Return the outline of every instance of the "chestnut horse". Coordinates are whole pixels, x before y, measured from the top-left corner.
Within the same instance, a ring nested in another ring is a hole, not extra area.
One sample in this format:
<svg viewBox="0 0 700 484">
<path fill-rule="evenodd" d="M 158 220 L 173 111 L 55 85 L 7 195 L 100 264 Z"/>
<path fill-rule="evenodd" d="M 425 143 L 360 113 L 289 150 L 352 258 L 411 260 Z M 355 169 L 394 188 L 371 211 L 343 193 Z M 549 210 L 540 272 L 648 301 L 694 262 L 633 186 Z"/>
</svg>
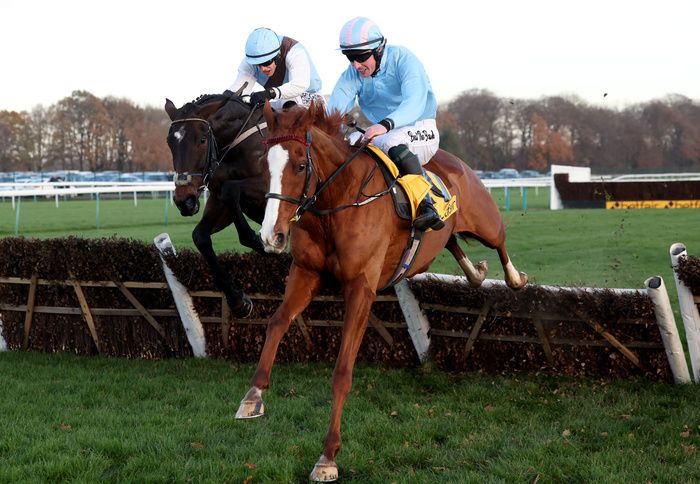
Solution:
<svg viewBox="0 0 700 484">
<path fill-rule="evenodd" d="M 241 98 L 240 92 L 229 95 L 225 94 L 205 95 L 177 109 L 170 99 L 166 100 L 165 109 L 172 121 L 167 139 L 172 154 L 175 177 L 174 202 L 183 216 L 192 216 L 199 212 L 199 198 L 205 187 L 210 191 L 201 219 L 194 229 L 192 235 L 195 244 L 207 263 L 212 273 L 215 285 L 223 292 L 235 318 L 250 315 L 252 304 L 250 298 L 232 282 L 230 275 L 222 270 L 212 246 L 211 235 L 222 230 L 233 223 L 237 229 L 240 243 L 261 253 L 265 253 L 259 237 L 249 225 L 244 214 L 260 224 L 263 219 L 267 186 L 259 159 L 264 150 L 261 140 L 266 133 L 265 124 L 260 122 L 263 114 Z"/>
<path fill-rule="evenodd" d="M 311 479 L 319 481 L 336 480 L 338 473 L 335 458 L 341 446 L 340 427 L 343 404 L 351 388 L 353 367 L 368 321 L 369 312 L 378 290 L 390 282 L 406 245 L 411 225 L 396 216 L 391 197 L 383 196 L 363 205 L 368 196 L 387 191 L 383 177 L 375 175 L 375 161 L 363 151 L 358 153 L 345 142 L 340 131 L 342 119 L 338 113 L 328 115 L 319 106 L 276 113 L 266 104 L 264 113 L 268 128 L 266 163 L 270 174 L 270 185 L 261 236 L 268 252 L 280 253 L 290 243 L 293 259 L 282 303 L 269 321 L 263 350 L 249 389 L 236 414 L 236 418 L 252 418 L 264 414 L 262 391 L 268 388 L 272 365 L 281 339 L 293 319 L 303 311 L 319 291 L 323 274 L 331 274 L 340 284 L 345 302 L 345 314 L 340 348 L 332 380 L 333 401 L 329 427 L 322 453 L 311 474 Z M 472 265 L 459 247 L 455 236 L 475 238 L 487 246 L 497 250 L 504 269 L 507 284 L 515 290 L 527 284 L 527 276 L 517 271 L 509 259 L 505 246 L 505 229 L 496 205 L 482 183 L 465 163 L 441 149 L 426 168 L 439 175 L 457 201 L 458 211 L 446 220 L 444 229 L 425 232 L 416 260 L 407 275 L 411 276 L 426 270 L 439 252 L 447 246 L 465 271 L 472 285 L 478 286 L 486 276 L 486 262 Z"/>
</svg>

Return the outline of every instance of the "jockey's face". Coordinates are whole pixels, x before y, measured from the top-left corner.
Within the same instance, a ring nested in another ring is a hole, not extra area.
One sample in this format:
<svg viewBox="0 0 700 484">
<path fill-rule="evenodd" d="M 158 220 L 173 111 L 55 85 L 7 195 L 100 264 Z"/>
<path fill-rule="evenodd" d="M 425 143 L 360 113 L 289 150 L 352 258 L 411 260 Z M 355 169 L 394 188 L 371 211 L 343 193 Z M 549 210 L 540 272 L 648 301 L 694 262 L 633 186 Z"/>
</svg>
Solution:
<svg viewBox="0 0 700 484">
<path fill-rule="evenodd" d="M 376 68 L 376 60 L 374 55 L 370 55 L 367 59 L 361 62 L 357 60 L 351 61 L 351 65 L 355 68 L 362 77 L 369 77 L 375 72 Z"/>
<path fill-rule="evenodd" d="M 268 77 L 271 77 L 274 73 L 276 69 L 276 61 L 273 60 L 272 62 L 267 65 L 261 64 L 258 66 L 263 74 Z"/>
</svg>

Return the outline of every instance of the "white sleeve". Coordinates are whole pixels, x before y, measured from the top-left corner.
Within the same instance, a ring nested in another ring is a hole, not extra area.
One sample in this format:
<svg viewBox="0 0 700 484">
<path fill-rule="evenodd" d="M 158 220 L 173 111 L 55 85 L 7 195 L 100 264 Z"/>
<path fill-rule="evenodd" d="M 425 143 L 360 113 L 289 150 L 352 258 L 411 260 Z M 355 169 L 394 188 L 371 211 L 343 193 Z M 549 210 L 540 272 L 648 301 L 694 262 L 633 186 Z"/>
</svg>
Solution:
<svg viewBox="0 0 700 484">
<path fill-rule="evenodd" d="M 288 74 L 288 82 L 279 86 L 279 99 L 291 99 L 299 96 L 309 88 L 311 81 L 311 70 L 308 56 L 305 50 L 301 47 L 297 48 L 298 43 L 288 51 L 285 62 Z"/>
<path fill-rule="evenodd" d="M 255 72 L 255 68 L 243 59 L 238 68 L 238 74 L 236 79 L 228 89 L 234 92 L 241 88 L 246 81 L 248 84 L 242 93 L 243 95 L 251 93 L 256 83 Z"/>
</svg>

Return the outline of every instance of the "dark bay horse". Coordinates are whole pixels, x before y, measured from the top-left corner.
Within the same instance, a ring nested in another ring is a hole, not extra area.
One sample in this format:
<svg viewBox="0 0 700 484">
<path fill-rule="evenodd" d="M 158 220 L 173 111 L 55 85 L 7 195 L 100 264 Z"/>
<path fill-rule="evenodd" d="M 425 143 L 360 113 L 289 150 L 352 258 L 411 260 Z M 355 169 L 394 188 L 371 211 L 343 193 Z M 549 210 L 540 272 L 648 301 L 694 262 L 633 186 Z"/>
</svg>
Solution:
<svg viewBox="0 0 700 484">
<path fill-rule="evenodd" d="M 340 283 L 345 302 L 345 312 L 341 344 L 332 380 L 333 401 L 329 427 L 322 453 L 311 474 L 311 479 L 319 481 L 336 480 L 338 471 L 334 460 L 341 446 L 340 428 L 343 405 L 350 390 L 355 359 L 368 322 L 369 312 L 378 290 L 389 282 L 400 260 L 409 235 L 410 223 L 399 219 L 394 212 L 391 197 L 384 196 L 361 206 L 352 206 L 355 202 L 366 200 L 366 196 L 387 190 L 382 176 L 373 176 L 375 162 L 364 152 L 358 153 L 350 163 L 343 163 L 354 154 L 340 133 L 341 117 L 337 114 L 327 115 L 323 109 L 312 104 L 308 111 L 300 108 L 274 114 L 267 103 L 264 110 L 269 132 L 266 142 L 269 146 L 265 159 L 270 175 L 270 186 L 261 235 L 268 251 L 279 253 L 290 243 L 293 260 L 282 303 L 269 322 L 263 350 L 249 390 L 242 401 L 236 418 L 252 418 L 264 414 L 262 391 L 268 388 L 271 370 L 280 341 L 293 319 L 303 311 L 319 291 L 323 274 L 330 274 Z M 508 285 L 515 290 L 526 284 L 528 276 L 517 271 L 509 259 L 505 246 L 505 230 L 498 209 L 484 186 L 464 162 L 441 149 L 426 168 L 439 175 L 457 201 L 458 211 L 446 220 L 443 230 L 425 232 L 420 252 L 408 276 L 424 271 L 444 247 L 450 250 L 466 273 L 472 285 L 479 286 L 486 274 L 486 263 L 472 265 L 457 244 L 456 236 L 475 238 L 498 251 Z M 335 212 L 330 209 L 351 205 Z"/>
<path fill-rule="evenodd" d="M 199 210 L 199 197 L 206 187 L 210 192 L 200 221 L 192 232 L 193 241 L 210 268 L 216 286 L 224 293 L 234 316 L 239 318 L 249 315 L 252 308 L 251 299 L 232 282 L 230 275 L 222 270 L 212 246 L 211 235 L 222 230 L 233 223 L 237 230 L 241 244 L 264 254 L 264 249 L 259 237 L 249 225 L 244 214 L 260 224 L 263 219 L 267 187 L 266 174 L 262 171 L 259 159 L 265 148 L 260 142 L 266 133 L 266 126 L 262 120 L 262 113 L 243 100 L 239 93 L 206 95 L 177 109 L 170 99 L 166 100 L 165 109 L 172 121 L 167 139 L 172 154 L 175 177 L 174 202 L 183 216 L 194 216 Z"/>
</svg>

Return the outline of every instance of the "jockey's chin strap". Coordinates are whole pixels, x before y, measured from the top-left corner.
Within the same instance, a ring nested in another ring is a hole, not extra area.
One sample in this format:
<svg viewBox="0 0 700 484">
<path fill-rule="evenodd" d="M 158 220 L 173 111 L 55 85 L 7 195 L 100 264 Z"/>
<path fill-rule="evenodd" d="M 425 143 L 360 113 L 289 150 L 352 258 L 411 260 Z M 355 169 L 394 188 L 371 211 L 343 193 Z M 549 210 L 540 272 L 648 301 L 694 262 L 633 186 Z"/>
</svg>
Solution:
<svg viewBox="0 0 700 484">
<path fill-rule="evenodd" d="M 232 142 L 227 146 L 223 156 L 219 157 L 217 143 L 211 125 L 208 120 L 201 118 L 185 118 L 178 120 L 172 121 L 171 126 L 179 123 L 190 122 L 201 122 L 207 124 L 207 154 L 204 169 L 200 172 L 184 172 L 180 173 L 176 172 L 174 176 L 174 182 L 176 186 L 188 185 L 192 181 L 193 177 L 198 176 L 202 178 L 202 183 L 198 189 L 198 193 L 207 188 L 216 170 L 229 151 L 253 134 L 258 131 L 262 138 L 262 129 L 267 127 L 266 123 L 258 124 L 243 132 L 258 106 L 253 107 L 238 131 Z"/>
<path fill-rule="evenodd" d="M 325 215 L 337 212 L 353 206 L 360 206 L 370 202 L 387 193 L 387 192 L 370 196 L 367 200 L 329 209 L 318 209 L 312 206 L 316 203 L 319 196 L 365 148 L 369 144 L 370 140 L 366 140 L 361 143 L 356 151 L 346 158 L 340 166 L 323 182 L 317 174 L 317 185 L 314 193 L 310 198 L 308 195 L 313 168 L 313 163 L 311 153 L 311 132 L 307 131 L 305 139 L 299 136 L 291 135 L 286 135 L 263 140 L 262 142 L 267 145 L 272 145 L 281 143 L 287 141 L 296 141 L 306 146 L 306 157 L 307 161 L 305 182 L 302 194 L 300 198 L 296 198 L 281 194 L 273 193 L 267 193 L 265 197 L 277 199 L 298 205 L 291 222 L 296 222 L 307 211 L 319 215 Z"/>
</svg>

